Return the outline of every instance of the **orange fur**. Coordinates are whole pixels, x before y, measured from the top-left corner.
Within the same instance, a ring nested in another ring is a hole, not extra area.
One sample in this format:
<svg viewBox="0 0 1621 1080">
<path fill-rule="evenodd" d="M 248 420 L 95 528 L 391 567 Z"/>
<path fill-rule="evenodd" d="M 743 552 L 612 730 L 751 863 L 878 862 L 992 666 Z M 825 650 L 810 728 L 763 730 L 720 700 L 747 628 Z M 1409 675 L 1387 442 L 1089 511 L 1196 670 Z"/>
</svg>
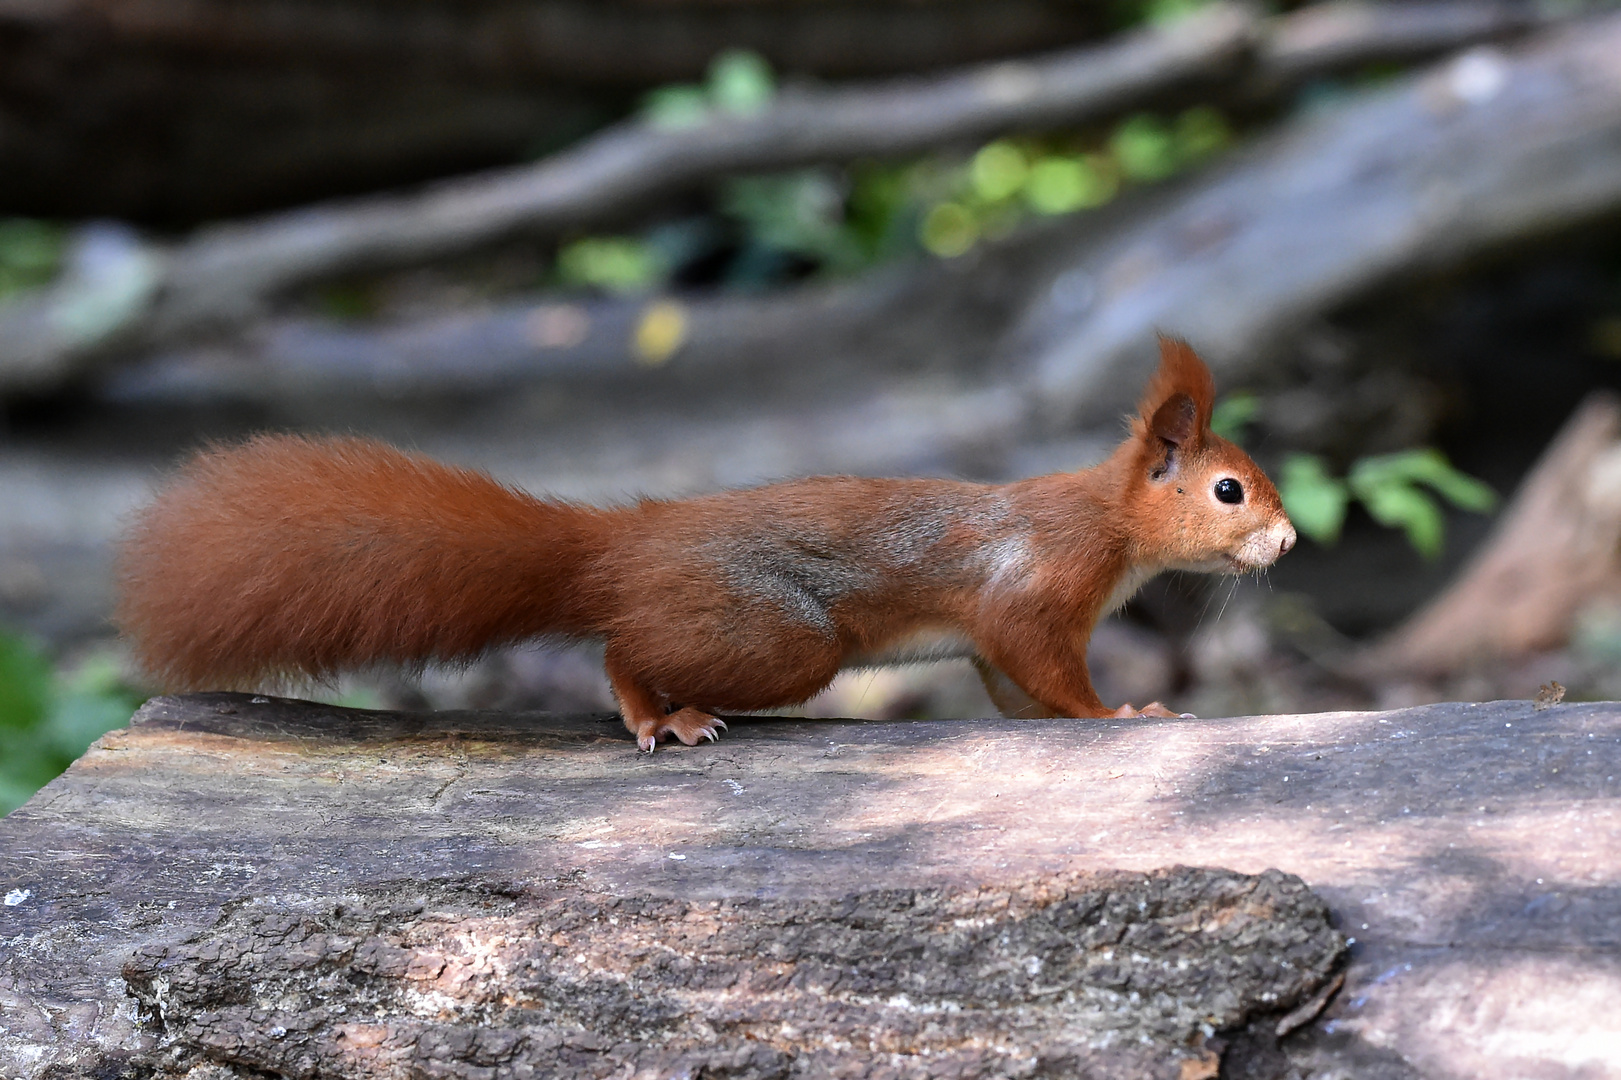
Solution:
<svg viewBox="0 0 1621 1080">
<path fill-rule="evenodd" d="M 119 621 L 146 666 L 172 688 L 249 687 L 273 680 L 319 678 L 371 664 L 466 660 L 495 645 L 548 634 L 598 638 L 627 724 L 647 750 L 667 733 L 689 743 L 716 735 L 715 711 L 764 709 L 802 702 L 827 685 L 841 667 L 958 650 L 977 658 L 999 705 L 1073 716 L 1110 715 L 1091 687 L 1084 655 L 1093 625 L 1149 574 L 1168 567 L 1233 572 L 1267 565 L 1295 542 L 1275 490 L 1245 453 L 1208 431 L 1214 392 L 1208 370 L 1185 343 L 1162 338 L 1162 358 L 1125 443 L 1095 468 L 995 486 L 936 480 L 815 478 L 691 499 L 600 509 L 537 499 L 470 470 L 452 468 L 366 440 L 262 436 L 237 447 L 204 450 L 138 519 L 121 552 Z M 1228 505 L 1212 493 L 1220 480 L 1242 484 L 1243 501 Z M 1031 701 L 1004 704 L 1018 690 Z"/>
</svg>

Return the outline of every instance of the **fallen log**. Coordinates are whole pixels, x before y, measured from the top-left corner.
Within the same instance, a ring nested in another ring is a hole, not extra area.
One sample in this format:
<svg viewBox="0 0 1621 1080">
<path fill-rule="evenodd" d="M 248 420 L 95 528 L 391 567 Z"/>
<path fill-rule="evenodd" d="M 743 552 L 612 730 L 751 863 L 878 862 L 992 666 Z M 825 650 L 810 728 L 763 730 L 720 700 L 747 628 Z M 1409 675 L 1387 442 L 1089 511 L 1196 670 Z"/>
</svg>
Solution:
<svg viewBox="0 0 1621 1080">
<path fill-rule="evenodd" d="M 1612 14 L 1545 31 L 1520 47 L 1470 51 L 1431 70 L 1303 118 L 1252 145 L 1230 163 L 1194 183 L 1150 220 L 1125 223 L 1112 238 L 1088 246 L 1040 293 L 1002 353 L 1006 361 L 1029 364 L 1031 407 L 1050 425 L 1102 423 L 1129 404 L 1152 348 L 1152 329 L 1184 334 L 1206 353 L 1220 385 L 1231 387 L 1259 374 L 1285 351 L 1291 335 L 1314 318 L 1397 281 L 1458 269 L 1515 243 L 1527 243 L 1612 217 L 1621 205 L 1621 18 Z"/>
<path fill-rule="evenodd" d="M 1481 546 L 1447 589 L 1366 652 L 1359 663 L 1370 671 L 1440 678 L 1565 647 L 1582 616 L 1621 604 L 1621 404 L 1606 393 L 1585 400 L 1529 473 Z"/>
<path fill-rule="evenodd" d="M 238 324 L 289 288 L 345 274 L 429 262 L 507 239 L 587 226 L 718 175 L 905 153 L 1012 129 L 1093 119 L 1175 85 L 1229 69 L 1248 47 L 1255 21 L 1232 6 L 1218 6 L 1169 30 L 1128 35 L 1124 40 L 1036 61 L 1005 64 L 884 87 L 786 95 L 760 114 L 717 116 L 695 127 L 670 130 L 635 121 L 610 129 L 541 162 L 439 183 L 418 194 L 373 196 L 212 227 L 167 250 L 135 244 L 116 254 L 115 273 L 141 276 L 140 293 L 87 334 L 62 309 L 95 303 L 97 278 L 69 273 L 59 285 L 0 308 L 0 382 L 21 389 L 43 385 L 61 368 L 109 346 L 153 344 L 213 327 Z"/>
<path fill-rule="evenodd" d="M 1181 87 L 1248 81 L 1248 97 L 1290 85 L 1309 74 L 1385 53 L 1406 56 L 1513 33 L 1530 22 L 1510 7 L 1443 5 L 1452 15 L 1427 21 L 1398 14 L 1401 7 L 1355 6 L 1285 17 L 1267 25 L 1272 44 L 1255 58 L 1264 26 L 1243 8 L 1219 4 L 1163 30 L 1138 33 L 1102 45 L 885 86 L 785 93 L 774 106 L 756 115 L 720 117 L 696 128 L 668 131 L 630 122 L 538 163 L 441 183 L 418 194 L 369 196 L 206 229 L 170 249 L 127 240 L 99 248 L 91 273 L 70 271 L 58 285 L 0 307 L 0 393 L 57 387 L 113 352 L 158 347 L 210 328 L 239 326 L 285 290 L 345 274 L 419 264 L 522 235 L 542 235 L 601 222 L 718 175 L 912 153 L 1007 132 L 1079 125 L 1145 105 Z"/>
<path fill-rule="evenodd" d="M 231 402 L 277 404 L 328 394 L 406 396 L 490 393 L 550 381 L 589 379 L 618 391 L 637 383 L 678 380 L 689 397 L 704 385 L 734 397 L 739 376 L 765 379 L 792 394 L 798 411 L 840 396 L 846 379 L 866 388 L 901 375 L 954 374 L 976 381 L 1019 308 L 1094 223 L 1077 218 L 1037 227 L 950 261 L 920 259 L 877 269 L 854 281 L 815 283 L 771 294 L 696 292 L 627 297 L 543 294 L 420 319 L 342 322 L 306 316 L 271 318 L 229 339 L 162 351 L 140 362 L 120 365 L 99 381 L 96 393 L 116 402 Z M 650 337 L 647 330 L 662 321 L 664 332 Z"/>
<path fill-rule="evenodd" d="M 1306 79 L 1374 64 L 1413 62 L 1471 45 L 1511 36 L 1544 21 L 1527 8 L 1511 3 L 1480 3 L 1473 0 L 1430 0 L 1418 3 L 1382 3 L 1375 0 L 1332 0 L 1308 5 L 1271 22 L 1260 49 L 1252 92 L 1274 92 L 1282 85 L 1294 85 Z"/>
<path fill-rule="evenodd" d="M 639 755 L 615 717 L 367 713 L 242 694 L 158 698 L 0 825 L 0 1063 L 9 1077 L 394 1074 L 666 1075 L 682 1069 L 743 1077 L 884 1067 L 896 1076 L 1005 1074 L 1022 1061 L 1101 1076 L 1241 1077 L 1301 1074 L 1369 1077 L 1554 1075 L 1587 1062 L 1613 1026 L 1621 822 L 1621 706 L 1505 702 L 1365 713 L 1194 720 L 852 722 L 738 718 L 722 743 Z M 1343 991 L 1332 978 L 1349 943 Z"/>
<path fill-rule="evenodd" d="M 1044 431 L 1105 424 L 1131 403 L 1156 330 L 1182 332 L 1209 352 L 1224 386 L 1252 377 L 1301 324 L 1399 276 L 1454 267 L 1505 243 L 1545 236 L 1621 206 L 1621 162 L 1606 135 L 1621 127 L 1621 92 L 1602 76 L 1621 43 L 1621 20 L 1612 17 L 1548 35 L 1519 54 L 1475 53 L 1400 86 L 1295 122 L 1228 168 L 1061 225 L 1035 228 L 956 263 L 894 267 L 852 285 L 811 287 L 768 298 L 677 298 L 689 331 L 669 357 L 679 370 L 798 370 L 807 365 L 871 372 L 940 368 L 981 372 L 1006 387 L 1027 378 L 1028 407 Z M 462 371 L 474 387 L 558 372 L 637 372 L 634 328 L 648 301 L 575 301 L 557 296 L 415 325 L 338 328 L 308 322 L 276 324 L 249 340 L 165 356 L 151 371 L 130 374 L 123 386 L 147 392 L 272 401 L 298 385 L 445 389 Z"/>
</svg>

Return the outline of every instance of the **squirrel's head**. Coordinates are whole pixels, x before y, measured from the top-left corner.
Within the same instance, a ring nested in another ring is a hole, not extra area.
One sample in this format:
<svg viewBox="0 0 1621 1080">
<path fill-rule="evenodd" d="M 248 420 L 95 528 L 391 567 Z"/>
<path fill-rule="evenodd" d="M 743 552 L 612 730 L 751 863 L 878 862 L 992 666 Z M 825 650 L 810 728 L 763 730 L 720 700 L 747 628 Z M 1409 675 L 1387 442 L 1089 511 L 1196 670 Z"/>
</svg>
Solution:
<svg viewBox="0 0 1621 1080">
<path fill-rule="evenodd" d="M 1161 362 L 1139 405 L 1127 451 L 1131 493 L 1124 503 L 1140 559 L 1166 567 L 1223 573 L 1241 573 L 1266 567 L 1293 547 L 1297 538 L 1274 485 L 1244 451 L 1210 430 L 1215 390 L 1209 369 L 1185 341 L 1160 336 Z"/>
</svg>

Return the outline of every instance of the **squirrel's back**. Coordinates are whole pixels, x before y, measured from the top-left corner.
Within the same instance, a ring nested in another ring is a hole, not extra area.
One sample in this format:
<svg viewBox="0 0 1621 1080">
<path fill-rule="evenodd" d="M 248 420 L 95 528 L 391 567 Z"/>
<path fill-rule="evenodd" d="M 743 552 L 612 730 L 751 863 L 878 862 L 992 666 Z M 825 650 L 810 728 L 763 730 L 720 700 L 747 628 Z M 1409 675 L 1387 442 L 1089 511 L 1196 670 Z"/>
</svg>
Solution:
<svg viewBox="0 0 1621 1080">
<path fill-rule="evenodd" d="M 210 448 L 197 455 L 134 523 L 119 558 L 120 600 L 115 619 L 135 644 L 137 659 L 172 688 L 252 687 L 274 680 L 330 677 L 340 671 L 382 662 L 413 664 L 471 658 L 492 645 L 545 633 L 584 633 L 599 592 L 591 554 L 611 512 L 534 499 L 479 472 L 444 465 L 364 439 L 260 436 L 236 447 Z"/>
</svg>

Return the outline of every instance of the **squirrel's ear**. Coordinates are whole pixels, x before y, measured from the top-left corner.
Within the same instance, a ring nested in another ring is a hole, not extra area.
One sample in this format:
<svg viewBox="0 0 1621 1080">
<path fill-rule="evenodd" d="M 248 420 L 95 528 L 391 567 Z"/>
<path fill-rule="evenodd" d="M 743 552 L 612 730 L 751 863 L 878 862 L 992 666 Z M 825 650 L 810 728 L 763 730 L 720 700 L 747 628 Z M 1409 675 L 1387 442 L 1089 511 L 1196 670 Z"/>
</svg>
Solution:
<svg viewBox="0 0 1621 1080">
<path fill-rule="evenodd" d="M 1181 446 L 1197 443 L 1208 430 L 1214 402 L 1214 384 L 1208 368 L 1188 344 L 1180 339 L 1159 335 L 1160 364 L 1140 402 L 1139 415 L 1149 431 L 1169 444 Z"/>
<path fill-rule="evenodd" d="M 1197 411 L 1193 399 L 1186 393 L 1176 393 L 1160 405 L 1149 421 L 1149 429 L 1163 441 L 1173 446 L 1181 446 L 1191 440 L 1199 431 Z"/>
</svg>

